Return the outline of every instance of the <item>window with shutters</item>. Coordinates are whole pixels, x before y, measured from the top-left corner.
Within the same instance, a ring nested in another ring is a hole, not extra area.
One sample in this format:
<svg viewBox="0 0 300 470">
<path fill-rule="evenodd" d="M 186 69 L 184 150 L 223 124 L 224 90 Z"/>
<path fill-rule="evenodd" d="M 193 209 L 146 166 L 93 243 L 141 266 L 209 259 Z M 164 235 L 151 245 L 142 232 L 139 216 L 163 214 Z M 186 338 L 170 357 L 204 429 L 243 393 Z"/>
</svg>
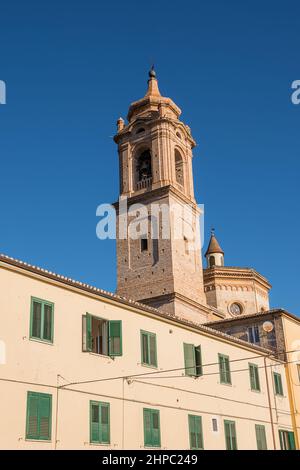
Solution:
<svg viewBox="0 0 300 470">
<path fill-rule="evenodd" d="M 26 431 L 26 439 L 41 440 L 51 440 L 51 424 L 52 402 L 52 396 L 48 394 L 32 392 L 27 392 L 27 408 Z"/>
<path fill-rule="evenodd" d="M 250 382 L 251 390 L 254 391 L 260 391 L 260 387 L 259 374 L 258 366 L 255 364 L 249 363 L 249 370 Z"/>
<path fill-rule="evenodd" d="M 281 374 L 279 373 L 274 372 L 273 375 L 274 383 L 275 393 L 276 395 L 283 396 L 283 390 Z"/>
<path fill-rule="evenodd" d="M 260 450 L 267 450 L 266 434 L 264 425 L 260 425 L 256 424 L 255 427 L 256 437 L 257 445 L 257 449 Z"/>
<path fill-rule="evenodd" d="M 203 440 L 202 420 L 201 416 L 193 415 L 189 415 L 188 418 L 189 427 L 190 445 L 190 449 L 204 449 Z"/>
<path fill-rule="evenodd" d="M 195 346 L 191 344 L 184 343 L 184 351 L 185 371 L 185 375 L 190 376 L 197 377 L 203 375 L 202 364 L 201 346 Z"/>
<path fill-rule="evenodd" d="M 296 450 L 294 433 L 290 431 L 280 430 L 279 431 L 280 444 L 281 450 Z"/>
<path fill-rule="evenodd" d="M 109 444 L 110 442 L 110 407 L 109 403 L 106 403 L 94 401 L 90 401 L 90 443 Z"/>
<path fill-rule="evenodd" d="M 147 366 L 157 367 L 157 352 L 156 335 L 153 333 L 147 332 L 145 331 L 141 331 L 141 361 L 143 365 L 149 365 Z"/>
<path fill-rule="evenodd" d="M 54 304 L 50 302 L 32 297 L 31 300 L 30 325 L 30 339 L 37 339 L 46 342 L 53 343 L 53 336 Z"/>
<path fill-rule="evenodd" d="M 143 409 L 144 429 L 144 447 L 161 447 L 160 424 L 160 414 L 159 410 L 145 408 Z"/>
<path fill-rule="evenodd" d="M 224 423 L 225 438 L 226 450 L 237 450 L 237 442 L 236 429 L 235 422 L 233 421 L 225 420 Z"/>
<path fill-rule="evenodd" d="M 88 313 L 83 316 L 83 351 L 108 356 L 122 356 L 122 321 L 116 320 L 111 320 L 111 321 L 94 316 L 93 316 Z"/>
<path fill-rule="evenodd" d="M 231 384 L 230 362 L 228 356 L 222 354 L 218 354 L 219 363 L 219 367 L 220 381 L 223 384 Z"/>
</svg>

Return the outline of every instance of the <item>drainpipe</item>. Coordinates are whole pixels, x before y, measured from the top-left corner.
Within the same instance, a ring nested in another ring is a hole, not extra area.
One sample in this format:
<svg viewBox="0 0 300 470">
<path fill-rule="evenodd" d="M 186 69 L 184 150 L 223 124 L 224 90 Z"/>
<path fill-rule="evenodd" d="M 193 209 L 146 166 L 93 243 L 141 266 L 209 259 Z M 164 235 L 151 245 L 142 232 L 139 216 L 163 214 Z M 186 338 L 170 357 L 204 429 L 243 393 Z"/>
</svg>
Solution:
<svg viewBox="0 0 300 470">
<path fill-rule="evenodd" d="M 60 375 L 58 373 L 57 378 L 57 385 L 56 402 L 55 420 L 55 427 L 54 446 L 54 450 L 57 450 L 57 442 L 58 424 L 58 409 L 59 391 L 60 387 L 59 386 L 59 379 Z"/>
<path fill-rule="evenodd" d="M 295 413 L 296 415 L 294 400 L 293 389 L 291 383 L 291 378 L 289 366 L 288 362 L 284 365 L 286 376 L 287 385 L 289 402 L 291 414 L 291 418 L 293 431 L 294 433 L 296 450 L 299 450 L 299 442 L 297 428 L 296 420 Z M 286 361 L 289 361 L 288 357 Z"/>
<path fill-rule="evenodd" d="M 276 450 L 276 445 L 275 434 L 273 418 L 271 400 L 269 383 L 269 379 L 267 369 L 266 358 L 264 355 L 264 365 L 266 380 L 267 390 L 268 402 L 270 415 L 270 419 L 272 432 L 273 444 L 274 450 Z"/>
</svg>

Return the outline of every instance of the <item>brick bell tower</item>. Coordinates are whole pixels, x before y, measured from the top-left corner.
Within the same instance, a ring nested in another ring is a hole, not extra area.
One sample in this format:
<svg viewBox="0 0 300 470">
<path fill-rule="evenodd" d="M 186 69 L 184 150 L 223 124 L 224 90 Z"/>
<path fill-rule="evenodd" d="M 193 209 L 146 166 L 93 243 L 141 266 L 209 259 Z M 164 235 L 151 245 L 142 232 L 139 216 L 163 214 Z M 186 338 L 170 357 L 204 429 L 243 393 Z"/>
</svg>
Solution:
<svg viewBox="0 0 300 470">
<path fill-rule="evenodd" d="M 120 198 L 127 198 L 127 207 L 129 211 L 141 204 L 147 208 L 147 213 L 139 212 L 141 233 L 134 239 L 130 236 L 130 225 L 135 218 L 131 214 L 125 219 L 119 202 L 115 204 L 117 211 L 117 294 L 141 302 L 182 318 L 200 322 L 204 322 L 213 319 L 212 309 L 207 307 L 203 284 L 203 276 L 200 243 L 198 248 L 190 249 L 190 242 L 199 228 L 195 222 L 199 213 L 194 197 L 192 163 L 192 149 L 196 145 L 189 127 L 179 120 L 181 111 L 171 99 L 161 96 L 153 66 L 149 74 L 148 87 L 145 97 L 132 103 L 129 109 L 127 125 L 121 117 L 117 123 L 117 133 L 114 139 L 118 146 L 120 169 Z M 182 237 L 175 236 L 171 229 L 169 237 L 163 235 L 162 213 L 154 215 L 153 205 L 165 208 L 172 229 L 182 222 Z M 193 216 L 189 222 L 173 216 L 172 209 L 175 205 L 180 208 L 189 207 Z M 153 237 L 150 227 L 150 221 L 156 226 L 157 237 Z M 125 235 L 120 236 L 120 224 L 126 224 Z"/>
</svg>

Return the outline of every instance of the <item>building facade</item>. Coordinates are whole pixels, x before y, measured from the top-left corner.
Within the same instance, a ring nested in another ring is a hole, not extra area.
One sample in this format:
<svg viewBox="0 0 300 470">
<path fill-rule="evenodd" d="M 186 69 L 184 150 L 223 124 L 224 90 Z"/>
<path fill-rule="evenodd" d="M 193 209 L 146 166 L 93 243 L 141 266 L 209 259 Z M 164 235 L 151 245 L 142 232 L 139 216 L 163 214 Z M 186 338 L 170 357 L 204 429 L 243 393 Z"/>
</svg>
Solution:
<svg viewBox="0 0 300 470">
<path fill-rule="evenodd" d="M 179 319 L 171 315 L 83 284 L 2 256 L 0 260 L 1 309 L 0 324 L 1 340 L 6 346 L 6 360 L 1 366 L 1 398 L 0 403 L 1 429 L 0 448 L 5 449 L 191 449 L 255 449 L 260 448 L 279 449 L 283 438 L 288 440 L 293 434 L 284 363 L 270 354 L 270 350 L 255 346 L 206 326 Z"/>
<path fill-rule="evenodd" d="M 300 396 L 299 392 L 300 382 L 300 319 L 297 317 L 282 309 L 274 309 L 272 310 L 249 315 L 243 315 L 233 318 L 229 318 L 219 321 L 209 323 L 209 326 L 230 335 L 244 340 L 270 350 L 279 358 L 285 362 L 286 376 L 290 401 L 293 426 L 297 448 L 299 448 L 300 436 Z"/>
</svg>

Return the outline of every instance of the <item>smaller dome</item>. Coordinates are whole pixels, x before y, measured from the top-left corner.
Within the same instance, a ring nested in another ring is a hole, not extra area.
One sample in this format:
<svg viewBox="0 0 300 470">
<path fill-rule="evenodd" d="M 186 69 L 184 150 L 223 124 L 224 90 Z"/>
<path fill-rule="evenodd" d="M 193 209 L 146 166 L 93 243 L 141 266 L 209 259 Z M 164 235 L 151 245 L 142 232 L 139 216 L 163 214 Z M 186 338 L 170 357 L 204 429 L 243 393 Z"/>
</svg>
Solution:
<svg viewBox="0 0 300 470">
<path fill-rule="evenodd" d="M 210 240 L 208 248 L 205 254 L 205 256 L 212 254 L 219 253 L 223 254 L 224 256 L 224 253 L 217 240 L 214 234 L 214 231 L 212 231 Z"/>
</svg>

